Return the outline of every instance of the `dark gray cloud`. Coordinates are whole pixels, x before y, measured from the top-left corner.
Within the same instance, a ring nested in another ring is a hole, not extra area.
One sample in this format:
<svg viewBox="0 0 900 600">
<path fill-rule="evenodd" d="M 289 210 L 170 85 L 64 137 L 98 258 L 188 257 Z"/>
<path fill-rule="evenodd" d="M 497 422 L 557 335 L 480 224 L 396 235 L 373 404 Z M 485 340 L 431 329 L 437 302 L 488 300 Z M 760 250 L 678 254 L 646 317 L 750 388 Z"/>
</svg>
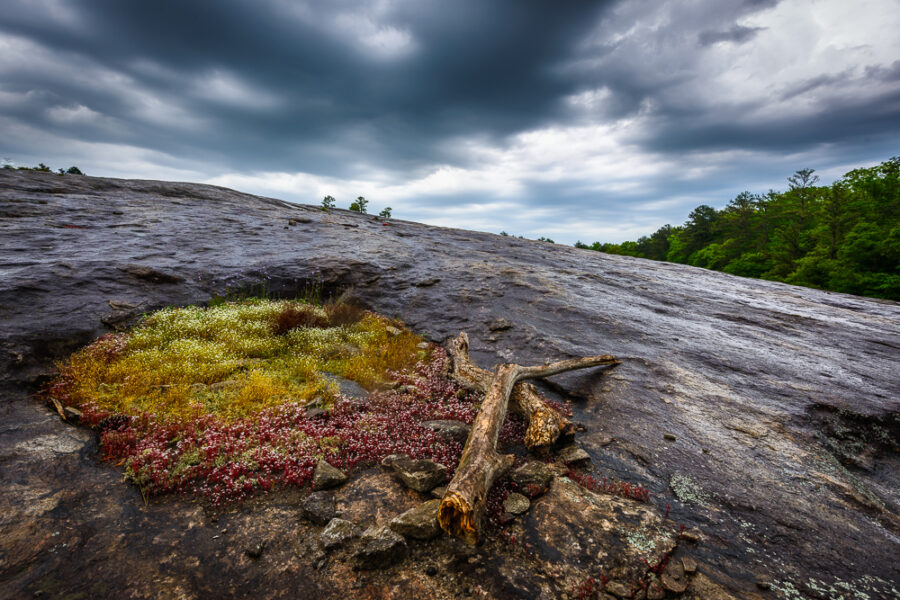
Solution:
<svg viewBox="0 0 900 600">
<path fill-rule="evenodd" d="M 721 42 L 728 42 L 740 44 L 748 41 L 754 38 L 760 31 L 764 31 L 766 28 L 758 27 L 747 27 L 739 25 L 735 25 L 728 29 L 723 31 L 701 31 L 698 38 L 701 45 L 706 46 Z"/>
<path fill-rule="evenodd" d="M 202 138 L 187 139 L 133 113 L 126 96 L 77 77 L 66 80 L 23 64 L 8 87 L 11 91 L 42 90 L 42 95 L 16 117 L 47 127 L 40 115 L 53 103 L 80 104 L 128 124 L 116 132 L 117 141 L 134 144 L 136 140 L 168 152 L 183 152 L 189 147 L 236 166 L 286 168 L 304 167 L 341 173 L 335 159 L 348 159 L 358 152 L 380 152 L 382 160 L 400 169 L 422 161 L 442 159 L 440 140 L 475 133 L 495 137 L 536 126 L 551 115 L 558 98 L 575 84 L 553 73 L 553 65 L 570 57 L 573 41 L 584 35 L 602 9 L 602 2 L 569 2 L 557 5 L 540 2 L 398 2 L 372 16 L 365 3 L 321 2 L 304 5 L 274 0 L 253 2 L 218 0 L 183 2 L 122 3 L 116 0 L 84 0 L 68 3 L 76 22 L 51 18 L 30 0 L 21 0 L 0 15 L 0 29 L 69 56 L 71 69 L 88 62 L 126 75 L 133 81 L 121 83 L 138 87 L 162 99 L 175 98 L 189 116 L 215 123 Z M 243 86 L 274 99 L 274 105 L 258 111 L 199 95 L 193 87 L 217 71 L 239 78 Z M 391 37 L 409 36 L 409 57 L 378 57 L 378 32 L 391 44 Z M 342 152 L 337 146 L 343 143 L 357 146 Z M 366 47 L 365 35 L 377 38 Z"/>
<path fill-rule="evenodd" d="M 842 1 L 707 0 L 691 3 L 661 3 L 654 0 L 542 2 L 537 0 L 379 0 L 371 3 L 358 0 L 210 0 L 138 2 L 115 0 L 6 0 L 0 22 L 0 157 L 26 162 L 61 160 L 120 175 L 202 179 L 299 201 L 316 201 L 326 189 L 368 194 L 408 206 L 407 217 L 496 230 L 513 218 L 520 233 L 556 228 L 560 239 L 634 236 L 638 228 L 680 221 L 695 204 L 755 186 L 776 186 L 796 168 L 834 169 L 888 158 L 900 136 L 900 48 L 893 34 L 900 22 L 889 9 L 893 0 L 865 0 L 850 12 Z M 595 225 L 602 233 L 574 232 Z"/>
</svg>

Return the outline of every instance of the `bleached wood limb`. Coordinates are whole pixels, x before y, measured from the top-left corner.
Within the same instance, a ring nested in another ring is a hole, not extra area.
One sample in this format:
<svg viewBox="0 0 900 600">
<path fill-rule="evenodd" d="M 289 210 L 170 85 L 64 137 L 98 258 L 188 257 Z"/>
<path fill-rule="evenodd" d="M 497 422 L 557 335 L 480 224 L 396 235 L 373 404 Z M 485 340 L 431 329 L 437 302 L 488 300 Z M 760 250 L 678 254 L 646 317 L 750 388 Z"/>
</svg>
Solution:
<svg viewBox="0 0 900 600">
<path fill-rule="evenodd" d="M 438 519 L 442 529 L 474 545 L 480 540 L 486 506 L 486 497 L 492 485 L 513 463 L 513 456 L 499 454 L 496 449 L 499 433 L 515 387 L 521 380 L 548 376 L 572 370 L 596 366 L 620 364 L 614 356 L 606 355 L 573 359 L 547 365 L 528 367 L 512 364 L 498 365 L 491 374 L 473 365 L 468 359 L 468 338 L 463 332 L 451 345 L 451 353 L 454 357 L 454 376 L 469 382 L 473 389 L 484 389 L 485 396 L 468 438 L 459 465 L 439 506 Z M 521 410 L 521 397 L 537 393 L 531 385 L 533 392 L 524 392 L 517 402 Z M 536 420 L 542 418 L 532 409 L 532 415 Z M 556 412 L 541 402 L 549 411 Z"/>
<path fill-rule="evenodd" d="M 520 382 L 513 386 L 509 407 L 513 412 L 522 416 L 528 423 L 525 438 L 526 448 L 535 449 L 551 446 L 569 426 L 569 421 L 546 403 L 541 396 L 536 387 L 529 383 Z M 469 358 L 467 334 L 463 333 L 450 342 L 448 350 L 453 360 L 453 364 L 450 376 L 460 385 L 468 389 L 486 393 L 491 381 L 491 373 L 473 364 Z"/>
</svg>

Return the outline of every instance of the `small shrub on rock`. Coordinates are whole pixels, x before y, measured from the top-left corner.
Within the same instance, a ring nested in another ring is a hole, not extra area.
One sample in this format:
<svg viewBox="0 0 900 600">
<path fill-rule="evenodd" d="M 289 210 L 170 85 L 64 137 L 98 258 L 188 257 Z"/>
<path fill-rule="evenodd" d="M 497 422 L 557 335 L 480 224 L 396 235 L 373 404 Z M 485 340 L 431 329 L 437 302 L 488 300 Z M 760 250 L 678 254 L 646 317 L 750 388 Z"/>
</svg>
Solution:
<svg viewBox="0 0 900 600">
<path fill-rule="evenodd" d="M 314 307 L 310 306 L 299 307 L 294 305 L 286 305 L 282 311 L 277 314 L 273 320 L 272 327 L 274 332 L 278 335 L 284 335 L 289 331 L 294 329 L 306 327 L 315 327 L 319 328 L 327 326 L 329 322 L 327 317 L 318 313 Z"/>
<path fill-rule="evenodd" d="M 324 307 L 328 323 L 332 326 L 343 326 L 352 325 L 360 321 L 365 314 L 365 310 L 353 304 L 339 302 L 334 303 L 327 303 Z"/>
</svg>

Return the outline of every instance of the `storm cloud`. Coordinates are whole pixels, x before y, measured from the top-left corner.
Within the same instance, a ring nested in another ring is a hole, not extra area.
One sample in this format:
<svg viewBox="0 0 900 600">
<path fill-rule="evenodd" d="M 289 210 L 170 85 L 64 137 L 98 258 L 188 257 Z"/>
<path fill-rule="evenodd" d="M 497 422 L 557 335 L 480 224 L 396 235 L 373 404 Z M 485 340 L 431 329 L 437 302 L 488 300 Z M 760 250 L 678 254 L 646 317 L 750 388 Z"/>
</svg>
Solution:
<svg viewBox="0 0 900 600">
<path fill-rule="evenodd" d="M 721 205 L 743 189 L 779 188 L 794 169 L 810 167 L 833 179 L 846 169 L 889 159 L 900 136 L 900 48 L 894 34 L 900 23 L 894 0 L 795 2 L 735 0 L 664 3 L 646 0 L 553 3 L 530 0 L 434 2 L 413 0 L 295 2 L 283 0 L 127 3 L 114 0 L 9 0 L 0 16 L 0 156 L 18 164 L 78 165 L 90 174 L 206 181 L 301 202 L 316 203 L 327 193 L 338 197 L 339 206 L 362 194 L 377 208 L 390 204 L 398 217 L 446 225 L 553 237 L 559 241 L 616 241 L 645 234 L 666 222 L 679 223 L 699 202 Z"/>
</svg>

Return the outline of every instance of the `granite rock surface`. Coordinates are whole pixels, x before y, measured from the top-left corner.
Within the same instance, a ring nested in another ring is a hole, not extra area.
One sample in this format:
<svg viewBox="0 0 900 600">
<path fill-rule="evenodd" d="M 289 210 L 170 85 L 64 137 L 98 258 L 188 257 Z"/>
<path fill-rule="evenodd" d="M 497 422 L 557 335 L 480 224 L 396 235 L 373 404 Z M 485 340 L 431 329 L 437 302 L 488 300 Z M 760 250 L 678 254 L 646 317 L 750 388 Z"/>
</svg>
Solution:
<svg viewBox="0 0 900 600">
<path fill-rule="evenodd" d="M 100 461 L 92 432 L 64 423 L 31 395 L 53 375 L 54 362 L 103 333 L 126 328 L 144 313 L 168 305 L 184 305 L 263 286 L 272 296 L 297 296 L 319 281 L 328 295 L 349 290 L 365 307 L 399 319 L 437 344 L 466 330 L 474 362 L 486 368 L 507 361 L 529 364 L 609 352 L 624 360 L 615 370 L 574 372 L 539 385 L 551 397 L 573 403 L 574 418 L 586 428 L 576 436 L 594 474 L 640 483 L 651 488 L 653 515 L 640 513 L 646 522 L 664 523 L 667 536 L 683 523 L 697 541 L 677 544 L 699 566 L 685 597 L 731 597 L 828 598 L 832 589 L 851 597 L 898 598 L 900 541 L 900 308 L 897 304 L 521 239 L 437 227 L 282 202 L 206 185 L 0 171 L 0 596 L 180 598 L 281 597 L 462 597 L 537 598 L 572 593 L 553 573 L 523 566 L 521 557 L 490 542 L 478 550 L 463 548 L 447 537 L 411 544 L 408 557 L 387 571 L 354 576 L 347 561 L 321 559 L 316 525 L 298 519 L 301 497 L 271 495 L 217 516 L 175 497 L 146 503 L 115 466 Z M 585 500 L 557 479 L 551 493 L 535 501 L 521 533 L 551 567 L 599 569 L 617 548 L 627 555 L 657 544 L 617 533 L 617 547 L 605 547 L 572 513 L 583 506 L 585 518 L 609 519 L 596 498 Z M 340 488 L 335 494 L 362 494 L 365 479 Z M 589 537 L 562 545 L 554 542 L 565 530 Z M 248 558 L 247 547 L 265 548 L 258 558 Z M 408 507 L 428 498 L 404 499 Z M 382 477 L 379 486 L 401 485 Z"/>
</svg>

